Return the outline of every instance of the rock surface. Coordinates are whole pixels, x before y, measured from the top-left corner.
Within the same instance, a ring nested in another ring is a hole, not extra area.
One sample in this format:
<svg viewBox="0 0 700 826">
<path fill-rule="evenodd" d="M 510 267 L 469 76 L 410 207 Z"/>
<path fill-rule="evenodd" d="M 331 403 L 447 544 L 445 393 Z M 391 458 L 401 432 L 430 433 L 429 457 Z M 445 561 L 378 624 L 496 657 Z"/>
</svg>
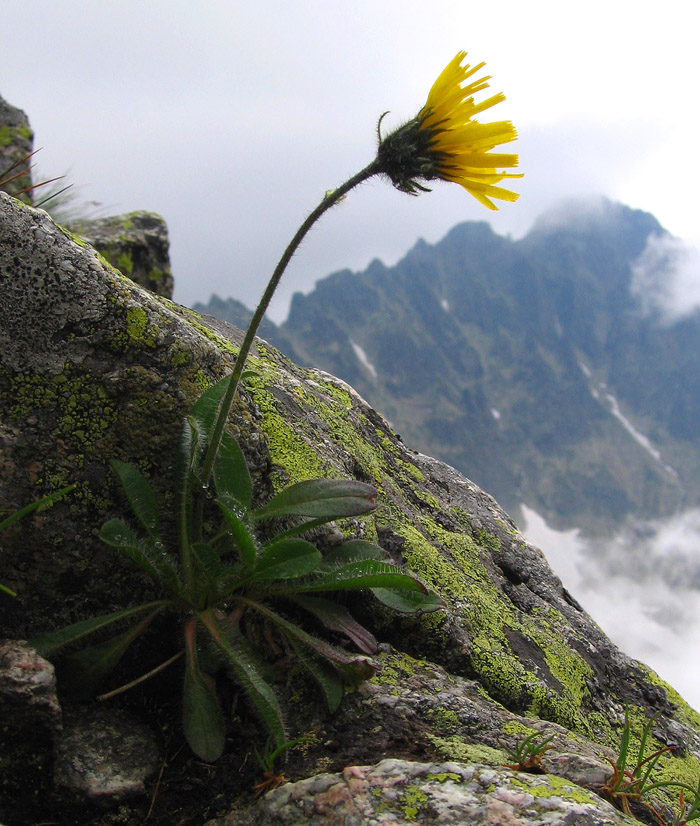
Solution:
<svg viewBox="0 0 700 826">
<path fill-rule="evenodd" d="M 0 181 L 4 172 L 31 153 L 33 148 L 33 135 L 26 113 L 8 103 L 0 95 Z M 28 169 L 25 174 L 8 184 L 8 191 L 20 193 L 23 189 L 32 185 L 31 173 Z M 23 193 L 17 197 L 27 203 L 31 203 L 31 193 Z"/>
<path fill-rule="evenodd" d="M 658 714 L 648 747 L 679 746 L 658 761 L 661 772 L 697 787 L 700 749 L 700 717 L 649 669 L 622 654 L 599 629 L 493 499 L 452 468 L 408 449 L 374 410 L 348 386 L 324 372 L 298 368 L 260 339 L 249 366 L 258 374 L 249 379 L 232 412 L 230 426 L 246 452 L 258 501 L 290 482 L 326 474 L 368 480 L 379 490 L 379 506 L 372 515 L 343 528 L 380 543 L 391 558 L 420 575 L 445 601 L 445 611 L 420 618 L 398 618 L 365 597 L 353 609 L 384 644 L 379 675 L 347 695 L 333 717 L 325 717 L 311 688 L 296 687 L 289 709 L 289 728 L 312 739 L 291 754 L 286 772 L 296 780 L 328 772 L 339 775 L 361 765 L 365 781 L 384 758 L 408 761 L 402 773 L 424 772 L 418 764 L 460 763 L 450 787 L 463 807 L 475 805 L 483 819 L 499 799 L 490 792 L 475 792 L 489 762 L 514 811 L 558 800 L 562 782 L 598 787 L 618 741 L 627 703 L 637 733 L 652 714 Z M 107 465 L 112 456 L 138 465 L 168 502 L 181 423 L 199 392 L 231 369 L 241 333 L 141 290 L 82 242 L 54 225 L 48 216 L 0 194 L 0 508 L 16 508 L 71 482 L 78 486 L 70 497 L 17 523 L 3 536 L 0 581 L 18 593 L 18 600 L 0 599 L 0 625 L 9 635 L 26 636 L 131 604 L 150 593 L 148 583 L 97 541 L 97 528 L 111 516 L 130 517 Z M 518 782 L 504 748 L 535 731 L 554 738 L 544 760 L 545 777 Z M 566 796 L 537 822 L 568 823 L 625 822 L 575 819 L 584 816 Z M 170 626 L 152 643 L 158 650 L 169 645 Z M 232 749 L 250 749 L 250 739 L 236 735 Z M 417 822 L 429 822 L 431 808 L 417 809 Z M 279 790 L 272 800 L 290 800 L 293 790 Z M 587 791 L 575 805 L 593 806 Z M 420 793 L 437 796 L 442 783 Z M 370 823 L 359 814 L 347 823 Z M 609 810 L 592 807 L 590 818 Z M 248 816 L 262 817 L 254 804 Z"/>
<path fill-rule="evenodd" d="M 107 259 L 110 263 L 140 286 L 168 299 L 172 297 L 173 283 L 169 255 L 169 242 L 167 226 L 162 216 L 149 212 L 140 211 L 121 215 L 78 222 L 73 229 Z"/>
<path fill-rule="evenodd" d="M 290 826 L 302 823 L 311 826 L 403 826 L 418 823 L 469 824 L 473 826 L 575 826 L 614 826 L 635 823 L 590 792 L 554 777 L 518 774 L 494 767 L 454 762 L 424 763 L 387 759 L 374 766 L 352 766 L 337 774 L 323 774 L 271 791 L 251 810 L 235 811 L 226 817 L 209 822 L 206 826 Z"/>
<path fill-rule="evenodd" d="M 145 794 L 146 782 L 157 770 L 160 759 L 159 747 L 152 732 L 145 726 L 118 709 L 78 709 L 67 718 L 63 734 L 57 746 L 54 768 L 54 783 L 58 789 L 77 795 L 84 795 L 88 800 L 104 805 L 112 805 L 126 797 Z"/>
</svg>

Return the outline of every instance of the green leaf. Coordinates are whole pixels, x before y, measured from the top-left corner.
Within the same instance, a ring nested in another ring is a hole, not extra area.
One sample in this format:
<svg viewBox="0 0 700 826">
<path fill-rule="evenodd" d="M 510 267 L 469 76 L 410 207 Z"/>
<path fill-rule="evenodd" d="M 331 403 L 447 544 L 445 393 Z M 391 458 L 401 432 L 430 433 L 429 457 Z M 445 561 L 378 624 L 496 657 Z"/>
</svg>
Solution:
<svg viewBox="0 0 700 826">
<path fill-rule="evenodd" d="M 100 539 L 108 545 L 117 549 L 132 560 L 156 582 L 160 580 L 159 572 L 140 547 L 140 540 L 132 531 L 130 527 L 120 519 L 114 518 L 103 525 L 100 531 Z"/>
<path fill-rule="evenodd" d="M 121 520 L 115 518 L 104 524 L 100 531 L 100 538 L 108 545 L 115 548 L 130 559 L 156 582 L 165 587 L 172 593 L 182 597 L 182 587 L 176 569 L 169 556 L 159 539 L 153 539 L 143 540 L 136 536 L 128 525 Z"/>
<path fill-rule="evenodd" d="M 75 489 L 76 485 L 74 484 L 47 495 L 15 512 L 0 522 L 0 533 L 7 528 L 14 522 L 22 518 L 31 512 L 56 501 Z M 8 591 L 10 589 L 2 589 Z"/>
<path fill-rule="evenodd" d="M 264 506 L 254 512 L 255 519 L 266 519 L 287 515 L 294 515 L 325 519 L 329 521 L 336 518 L 353 516 L 369 512 L 375 508 L 377 492 L 371 485 L 354 480 L 332 479 L 314 479 L 295 484 L 283 490 Z"/>
<path fill-rule="evenodd" d="M 231 376 L 229 375 L 224 378 L 209 388 L 198 397 L 191 410 L 190 415 L 200 424 L 203 433 L 207 438 L 209 436 L 213 427 L 218 411 L 219 405 L 227 389 Z"/>
<path fill-rule="evenodd" d="M 355 562 L 367 559 L 386 560 L 386 554 L 382 548 L 364 540 L 351 540 L 343 543 L 335 549 L 324 556 L 322 561 L 317 570 L 319 572 L 331 571 L 336 568 Z"/>
<path fill-rule="evenodd" d="M 111 459 L 111 465 L 118 477 L 126 495 L 136 516 L 150 537 L 157 538 L 159 527 L 159 518 L 157 500 L 155 493 L 143 475 L 135 467 L 115 459 Z"/>
<path fill-rule="evenodd" d="M 292 647 L 299 661 L 309 672 L 317 683 L 323 694 L 328 711 L 332 713 L 336 711 L 342 699 L 343 693 L 342 679 L 335 668 L 326 660 L 315 655 L 309 648 L 298 641 L 290 639 Z"/>
<path fill-rule="evenodd" d="M 246 524 L 248 513 L 237 500 L 226 497 L 220 497 L 215 501 L 223 514 L 235 543 L 241 560 L 249 571 L 254 568 L 257 554 L 257 545 Z"/>
<path fill-rule="evenodd" d="M 186 739 L 194 753 L 207 762 L 212 762 L 218 759 L 223 752 L 225 743 L 225 724 L 223 714 L 216 693 L 213 679 L 201 671 L 198 661 L 194 633 L 194 623 L 186 629 L 185 637 L 186 643 L 186 661 L 183 697 L 183 726 Z"/>
<path fill-rule="evenodd" d="M 318 655 L 341 666 L 357 667 L 366 670 L 368 665 L 373 671 L 377 668 L 369 658 L 332 645 L 326 641 L 312 635 L 305 631 L 297 625 L 281 616 L 262 603 L 248 599 L 244 599 L 250 608 L 263 616 L 275 625 L 291 641 L 296 640 L 304 644 Z"/>
<path fill-rule="evenodd" d="M 49 659 L 63 648 L 105 628 L 113 624 L 150 610 L 163 608 L 172 604 L 169 600 L 158 600 L 86 620 L 67 626 L 57 631 L 32 638 L 30 643 L 40 655 Z"/>
<path fill-rule="evenodd" d="M 198 618 L 210 635 L 212 642 L 223 656 L 232 675 L 248 696 L 258 711 L 265 725 L 277 746 L 282 746 L 287 740 L 282 713 L 277 699 L 271 687 L 267 682 L 260 666 L 241 638 L 236 637 L 230 638 L 220 626 L 212 611 L 208 609 L 197 614 Z"/>
<path fill-rule="evenodd" d="M 80 699 L 89 697 L 102 680 L 113 671 L 132 642 L 144 632 L 158 611 L 152 612 L 138 624 L 123 634 L 97 645 L 88 647 L 68 657 L 67 662 L 66 674 L 62 682 L 68 692 Z"/>
<path fill-rule="evenodd" d="M 251 509 L 252 495 L 252 482 L 245 458 L 236 440 L 228 432 L 224 431 L 219 449 L 214 462 L 213 471 L 214 482 L 218 496 L 226 495 L 236 500 L 247 511 Z"/>
<path fill-rule="evenodd" d="M 397 612 L 408 614 L 432 612 L 444 608 L 444 602 L 435 594 L 412 590 L 391 589 L 383 588 L 372 588 L 373 594 L 386 606 Z"/>
<path fill-rule="evenodd" d="M 369 630 L 365 628 L 353 618 L 346 607 L 337 602 L 316 597 L 302 596 L 290 597 L 293 601 L 312 614 L 328 629 L 343 634 L 355 643 L 360 650 L 367 654 L 375 654 L 378 648 L 376 640 Z"/>
<path fill-rule="evenodd" d="M 222 564 L 218 553 L 212 546 L 205 542 L 195 542 L 190 545 L 193 556 L 197 563 L 199 568 L 209 580 L 215 581 L 222 571 Z"/>
<path fill-rule="evenodd" d="M 294 592 L 299 593 L 307 593 L 344 590 L 359 590 L 371 588 L 386 588 L 428 592 L 425 585 L 396 566 L 372 559 L 367 559 L 351 563 L 321 574 L 306 582 L 294 583 Z M 270 593 L 281 594 L 289 590 L 281 583 L 279 587 L 270 587 Z"/>
<path fill-rule="evenodd" d="M 269 548 L 258 558 L 252 576 L 253 581 L 265 581 L 290 579 L 304 576 L 313 572 L 322 558 L 319 550 L 313 544 L 297 537 L 283 540 Z"/>
<path fill-rule="evenodd" d="M 219 592 L 219 580 L 224 571 L 219 555 L 208 543 L 202 542 L 190 543 L 190 557 L 192 564 L 192 574 L 190 586 L 187 590 L 187 595 L 191 604 L 202 610 L 206 605 L 212 604 L 218 600 Z"/>
</svg>

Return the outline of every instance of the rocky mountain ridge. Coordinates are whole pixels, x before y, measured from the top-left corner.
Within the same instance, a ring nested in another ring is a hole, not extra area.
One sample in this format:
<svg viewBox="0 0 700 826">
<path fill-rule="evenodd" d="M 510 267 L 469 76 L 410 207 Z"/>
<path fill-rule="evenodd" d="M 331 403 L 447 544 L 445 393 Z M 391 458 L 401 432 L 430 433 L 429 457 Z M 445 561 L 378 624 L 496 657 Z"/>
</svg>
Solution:
<svg viewBox="0 0 700 826">
<path fill-rule="evenodd" d="M 610 531 L 631 516 L 661 517 L 700 502 L 700 315 L 694 314 L 668 324 L 638 290 L 640 261 L 652 246 L 670 238 L 652 215 L 617 204 L 603 201 L 566 207 L 539 220 L 525 238 L 514 240 L 496 235 L 486 223 L 461 223 L 434 246 L 420 241 L 392 268 L 375 259 L 364 272 L 340 271 L 317 282 L 312 293 L 294 295 L 287 320 L 278 326 L 269 321 L 261 334 L 299 363 L 320 367 L 348 381 L 384 415 L 408 443 L 457 467 L 515 513 L 523 502 L 559 527 L 577 527 L 590 534 Z M 242 304 L 213 297 L 209 303 L 195 308 L 241 324 L 250 316 Z"/>
</svg>

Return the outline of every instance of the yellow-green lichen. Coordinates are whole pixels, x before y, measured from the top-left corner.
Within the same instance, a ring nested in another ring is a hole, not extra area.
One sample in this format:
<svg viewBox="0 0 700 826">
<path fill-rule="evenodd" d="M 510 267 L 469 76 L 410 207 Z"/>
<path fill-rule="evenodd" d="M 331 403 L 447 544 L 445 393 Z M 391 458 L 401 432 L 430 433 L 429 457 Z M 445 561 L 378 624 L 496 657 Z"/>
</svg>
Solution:
<svg viewBox="0 0 700 826">
<path fill-rule="evenodd" d="M 117 259 L 117 268 L 124 274 L 130 276 L 132 275 L 134 267 L 134 263 L 130 254 L 126 252 L 122 252 Z"/>
<path fill-rule="evenodd" d="M 510 720 L 503 724 L 502 729 L 504 733 L 512 735 L 520 735 L 527 737 L 539 733 L 539 730 L 527 726 L 515 720 Z"/>
<path fill-rule="evenodd" d="M 52 436 L 68 437 L 82 449 L 88 448 L 107 435 L 116 420 L 116 412 L 103 387 L 91 375 L 73 375 L 71 364 L 66 364 L 63 372 L 53 378 L 34 374 L 14 374 L 10 381 L 11 415 L 18 419 L 23 419 L 40 409 L 55 408 L 58 414 Z M 80 453 L 74 450 L 73 457 L 80 460 Z"/>
<path fill-rule="evenodd" d="M 266 389 L 259 378 L 250 378 L 249 386 L 262 417 L 262 426 L 267 437 L 271 462 L 284 472 L 282 476 L 274 473 L 272 481 L 275 492 L 287 486 L 289 483 L 322 477 L 337 476 L 327 464 L 322 462 L 316 451 L 294 431 L 292 427 L 277 410 L 272 394 Z"/>
<path fill-rule="evenodd" d="M 421 470 L 415 464 L 399 459 L 396 460 L 398 466 L 402 468 L 415 480 L 419 482 L 425 482 L 425 477 Z"/>
<path fill-rule="evenodd" d="M 414 658 L 407 654 L 400 652 L 394 652 L 391 657 L 383 655 L 378 658 L 380 669 L 372 678 L 371 682 L 388 687 L 391 693 L 397 696 L 402 693 L 402 686 L 419 670 L 425 668 L 429 665 L 427 661 Z"/>
<path fill-rule="evenodd" d="M 461 722 L 456 712 L 451 709 L 443 707 L 429 708 L 426 713 L 427 719 L 436 730 L 444 734 L 452 734 L 461 727 Z"/>
<path fill-rule="evenodd" d="M 400 795 L 401 808 L 406 819 L 410 821 L 415 821 L 419 813 L 425 806 L 429 798 L 427 794 L 416 784 L 410 784 L 405 787 Z"/>
<path fill-rule="evenodd" d="M 146 312 L 141 306 L 133 306 L 126 309 L 126 329 L 129 340 L 133 344 L 142 344 L 149 348 L 154 348 L 157 343 L 157 335 L 154 330 L 149 325 L 149 320 Z"/>
<path fill-rule="evenodd" d="M 364 440 L 347 416 L 347 407 L 334 396 L 322 397 L 316 392 L 298 386 L 293 390 L 302 409 L 306 407 L 314 411 L 324 422 L 328 429 L 328 434 L 331 440 L 353 456 L 358 468 L 381 490 L 383 486 L 382 481 L 386 472 L 386 465 L 376 447 Z"/>
<path fill-rule="evenodd" d="M 600 798 L 592 792 L 574 784 L 570 781 L 556 775 L 542 775 L 535 778 L 533 776 L 528 783 L 516 776 L 511 777 L 509 785 L 518 787 L 535 798 L 558 798 L 578 803 L 599 806 Z"/>
<path fill-rule="evenodd" d="M 504 765 L 508 762 L 509 758 L 505 750 L 498 749 L 482 744 L 468 742 L 458 735 L 452 735 L 448 737 L 442 737 L 429 733 L 425 736 L 440 755 L 440 759 L 465 763 L 473 763 L 494 766 Z"/>
</svg>

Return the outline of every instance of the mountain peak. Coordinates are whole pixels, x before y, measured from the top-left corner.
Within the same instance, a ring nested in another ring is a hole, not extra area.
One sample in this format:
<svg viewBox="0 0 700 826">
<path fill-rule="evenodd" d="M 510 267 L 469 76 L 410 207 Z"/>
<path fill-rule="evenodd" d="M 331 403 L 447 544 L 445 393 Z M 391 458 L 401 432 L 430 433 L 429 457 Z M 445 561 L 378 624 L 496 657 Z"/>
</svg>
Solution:
<svg viewBox="0 0 700 826">
<path fill-rule="evenodd" d="M 661 233 L 665 232 L 655 217 L 648 213 L 611 200 L 603 196 L 590 196 L 563 201 L 546 211 L 537 218 L 529 234 L 545 234 L 556 233 L 562 230 L 583 234 L 602 231 L 614 232 L 622 226 L 637 229 L 645 238 L 652 232 Z"/>
</svg>

